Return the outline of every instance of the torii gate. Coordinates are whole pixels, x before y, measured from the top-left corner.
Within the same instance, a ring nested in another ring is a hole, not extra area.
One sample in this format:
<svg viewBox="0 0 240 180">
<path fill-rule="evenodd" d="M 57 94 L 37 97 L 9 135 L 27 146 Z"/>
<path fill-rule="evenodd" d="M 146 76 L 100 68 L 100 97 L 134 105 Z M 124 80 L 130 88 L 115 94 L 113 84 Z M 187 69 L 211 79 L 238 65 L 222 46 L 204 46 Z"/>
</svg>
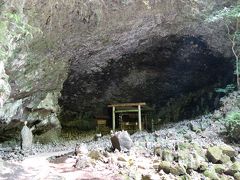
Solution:
<svg viewBox="0 0 240 180">
<path fill-rule="evenodd" d="M 113 121 L 112 126 L 114 132 L 116 127 L 115 117 L 115 113 L 133 112 L 137 112 L 138 114 L 138 123 L 140 132 L 142 130 L 141 113 L 141 106 L 147 105 L 146 104 L 145 102 L 142 102 L 138 103 L 129 103 L 113 104 L 107 106 L 112 108 L 112 123 Z M 126 107 L 126 109 L 121 109 L 119 110 L 116 109 L 119 107 Z M 136 109 L 127 109 L 128 108 L 130 107 L 136 107 Z"/>
</svg>

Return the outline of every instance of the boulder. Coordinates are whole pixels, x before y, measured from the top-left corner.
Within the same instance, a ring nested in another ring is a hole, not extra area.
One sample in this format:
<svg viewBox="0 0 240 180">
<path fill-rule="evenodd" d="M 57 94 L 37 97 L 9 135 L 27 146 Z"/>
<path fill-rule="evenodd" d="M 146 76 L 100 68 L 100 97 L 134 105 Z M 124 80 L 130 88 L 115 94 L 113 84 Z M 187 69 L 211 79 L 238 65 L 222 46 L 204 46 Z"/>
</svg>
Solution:
<svg viewBox="0 0 240 180">
<path fill-rule="evenodd" d="M 230 176 L 235 176 L 233 175 L 240 172 L 240 162 L 237 162 L 237 161 L 233 163 L 229 168 L 226 173 L 227 174 L 232 175 Z"/>
<path fill-rule="evenodd" d="M 200 162 L 199 169 L 200 171 L 204 171 L 208 169 L 208 163 L 204 161 L 202 162 Z"/>
<path fill-rule="evenodd" d="M 222 164 L 214 164 L 213 166 L 215 170 L 215 172 L 221 174 L 226 171 L 226 167 Z"/>
<path fill-rule="evenodd" d="M 238 172 L 234 174 L 234 178 L 237 180 L 240 180 L 240 172 Z"/>
<path fill-rule="evenodd" d="M 199 124 L 195 122 L 191 122 L 190 124 L 189 122 L 189 127 L 191 131 L 196 132 L 196 133 L 201 132 L 201 128 Z"/>
<path fill-rule="evenodd" d="M 88 155 L 88 157 L 89 157 L 96 160 L 103 160 L 103 156 L 99 151 L 95 150 L 91 151 L 90 152 Z"/>
<path fill-rule="evenodd" d="M 162 159 L 163 161 L 167 161 L 172 162 L 174 160 L 174 156 L 171 150 L 167 149 L 164 149 L 162 153 Z"/>
<path fill-rule="evenodd" d="M 114 149 L 118 149 L 120 151 L 129 151 L 133 145 L 133 142 L 128 132 L 126 131 L 118 131 L 120 132 L 116 132 L 111 138 L 111 142 Z"/>
<path fill-rule="evenodd" d="M 86 144 L 80 143 L 82 144 L 76 144 L 75 151 L 75 155 L 77 156 L 84 155 L 88 154 L 88 150 Z"/>
<path fill-rule="evenodd" d="M 223 154 L 225 154 L 229 156 L 230 157 L 235 157 L 237 154 L 235 150 L 230 146 L 225 144 L 225 145 L 220 146 L 221 149 Z"/>
<path fill-rule="evenodd" d="M 178 163 L 176 164 L 172 164 L 170 167 L 170 172 L 171 174 L 180 176 L 181 175 L 185 175 L 186 174 L 186 170 L 184 166 L 182 164 Z"/>
<path fill-rule="evenodd" d="M 75 168 L 82 169 L 86 168 L 91 166 L 91 163 L 88 157 L 86 156 L 80 156 L 76 161 L 75 165 L 74 166 Z"/>
<path fill-rule="evenodd" d="M 206 156 L 209 161 L 209 162 L 216 163 L 220 161 L 222 157 L 222 153 L 223 155 L 221 148 L 217 146 L 212 146 L 214 147 L 210 147 L 207 149 L 207 153 Z"/>
<path fill-rule="evenodd" d="M 157 171 L 159 171 L 159 167 L 160 161 L 158 160 L 154 160 L 153 163 L 153 168 Z"/>
<path fill-rule="evenodd" d="M 234 177 L 224 174 L 220 174 L 218 175 L 220 179 L 221 180 L 235 180 Z"/>
<path fill-rule="evenodd" d="M 204 171 L 203 175 L 204 173 L 204 175 L 212 180 L 220 180 L 220 179 L 214 169 L 215 168 L 211 168 L 209 169 Z"/>
<path fill-rule="evenodd" d="M 222 111 L 216 110 L 215 109 L 213 116 L 211 117 L 215 120 L 218 120 L 222 118 L 223 116 L 221 112 Z"/>
<path fill-rule="evenodd" d="M 224 154 L 223 154 L 220 160 L 220 163 L 226 163 L 231 161 L 231 159 L 228 155 Z"/>
<path fill-rule="evenodd" d="M 159 164 L 159 169 L 157 170 L 162 170 L 166 173 L 170 173 L 171 167 L 171 163 L 168 161 L 161 161 Z"/>
<path fill-rule="evenodd" d="M 128 161 L 128 157 L 127 159 L 126 156 L 121 155 L 119 156 L 118 156 L 117 160 L 120 161 L 127 162 Z"/>
<path fill-rule="evenodd" d="M 154 148 L 154 155 L 162 157 L 162 150 L 160 146 L 158 146 Z"/>
<path fill-rule="evenodd" d="M 190 151 L 186 149 L 187 150 L 179 151 L 178 154 L 178 161 L 184 165 L 187 169 L 191 169 L 196 170 L 200 167 L 200 163 L 205 161 L 204 158 L 197 154 L 196 151 L 194 151 L 190 152 Z"/>
</svg>

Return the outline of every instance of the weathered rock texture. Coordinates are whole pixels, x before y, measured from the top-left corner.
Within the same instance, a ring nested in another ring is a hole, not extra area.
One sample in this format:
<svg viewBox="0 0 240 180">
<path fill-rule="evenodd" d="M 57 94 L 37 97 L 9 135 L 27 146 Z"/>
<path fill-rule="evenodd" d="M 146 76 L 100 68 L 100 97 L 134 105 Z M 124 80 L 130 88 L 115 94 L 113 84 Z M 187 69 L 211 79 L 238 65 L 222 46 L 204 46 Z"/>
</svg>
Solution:
<svg viewBox="0 0 240 180">
<path fill-rule="evenodd" d="M 0 46 L 9 55 L 2 57 L 6 73 L 9 77 L 8 83 L 11 87 L 11 93 L 8 100 L 4 100 L 4 104 L 0 111 L 1 125 L 0 133 L 5 134 L 14 127 L 19 128 L 19 121 L 23 119 L 28 120 L 30 124 L 37 124 L 35 132 L 41 133 L 53 127 L 61 127 L 57 115 L 59 111 L 58 100 L 63 83 L 66 78 L 60 101 L 63 111 L 71 110 L 81 113 L 91 110 L 102 114 L 101 110 L 108 102 L 145 100 L 154 107 L 165 106 L 178 97 L 193 94 L 189 106 L 208 94 L 213 88 L 229 82 L 230 77 L 227 68 L 231 66 L 227 59 L 231 54 L 224 27 L 221 23 L 215 24 L 207 24 L 203 22 L 203 15 L 221 7 L 233 5 L 236 0 L 208 0 L 204 1 L 196 0 L 140 0 L 109 0 L 76 0 L 60 1 L 52 0 L 48 1 L 40 0 L 0 0 L 2 22 L 14 22 L 7 24 L 1 23 L 2 27 L 7 27 L 0 30 L 4 33 Z M 203 72 L 207 76 L 198 76 Z M 167 96 L 162 100 L 160 96 Z"/>
</svg>

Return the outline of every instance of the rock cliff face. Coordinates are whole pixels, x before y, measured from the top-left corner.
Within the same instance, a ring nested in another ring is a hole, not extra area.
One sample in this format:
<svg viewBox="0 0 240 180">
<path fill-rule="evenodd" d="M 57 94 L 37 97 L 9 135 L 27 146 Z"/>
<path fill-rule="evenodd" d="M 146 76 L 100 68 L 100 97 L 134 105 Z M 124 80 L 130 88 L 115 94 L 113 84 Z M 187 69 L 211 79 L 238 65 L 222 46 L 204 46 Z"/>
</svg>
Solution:
<svg viewBox="0 0 240 180">
<path fill-rule="evenodd" d="M 178 117 L 171 117 L 170 119 L 177 119 L 181 117 L 190 117 L 193 113 L 190 107 L 194 104 L 200 106 L 205 103 L 212 107 L 216 95 L 210 95 L 214 88 L 223 86 L 232 81 L 231 72 L 231 64 L 229 60 L 231 53 L 223 24 L 205 24 L 203 14 L 207 14 L 216 9 L 232 5 L 237 2 L 233 0 L 208 0 L 204 1 L 196 0 L 109 0 L 74 0 L 62 1 L 52 0 L 48 1 L 38 0 L 12 0 L 8 1 L 0 0 L 1 11 L 0 36 L 1 58 L 3 64 L 1 72 L 1 98 L 2 106 L 0 111 L 1 125 L 0 133 L 11 137 L 14 128 L 19 129 L 21 120 L 28 120 L 30 125 L 36 125 L 35 133 L 41 133 L 53 128 L 60 128 L 60 123 L 57 117 L 59 111 L 58 98 L 63 111 L 71 110 L 80 113 L 91 111 L 99 114 L 103 113 L 102 109 L 108 102 L 145 101 L 160 111 L 166 112 L 162 107 L 170 106 L 174 109 L 178 108 Z M 183 101 L 188 101 L 184 104 L 184 108 L 180 108 Z"/>
</svg>

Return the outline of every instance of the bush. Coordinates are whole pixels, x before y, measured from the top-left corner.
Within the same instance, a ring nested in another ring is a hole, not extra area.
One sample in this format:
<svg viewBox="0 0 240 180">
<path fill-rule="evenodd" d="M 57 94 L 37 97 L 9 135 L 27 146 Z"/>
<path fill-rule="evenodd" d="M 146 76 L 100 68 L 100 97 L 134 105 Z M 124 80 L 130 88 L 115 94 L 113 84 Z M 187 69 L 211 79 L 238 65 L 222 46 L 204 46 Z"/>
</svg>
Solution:
<svg viewBox="0 0 240 180">
<path fill-rule="evenodd" d="M 238 111 L 234 111 L 232 112 L 231 112 L 226 116 L 225 121 L 225 123 L 224 121 L 229 137 L 235 141 L 236 141 L 240 142 L 240 112 Z"/>
</svg>

